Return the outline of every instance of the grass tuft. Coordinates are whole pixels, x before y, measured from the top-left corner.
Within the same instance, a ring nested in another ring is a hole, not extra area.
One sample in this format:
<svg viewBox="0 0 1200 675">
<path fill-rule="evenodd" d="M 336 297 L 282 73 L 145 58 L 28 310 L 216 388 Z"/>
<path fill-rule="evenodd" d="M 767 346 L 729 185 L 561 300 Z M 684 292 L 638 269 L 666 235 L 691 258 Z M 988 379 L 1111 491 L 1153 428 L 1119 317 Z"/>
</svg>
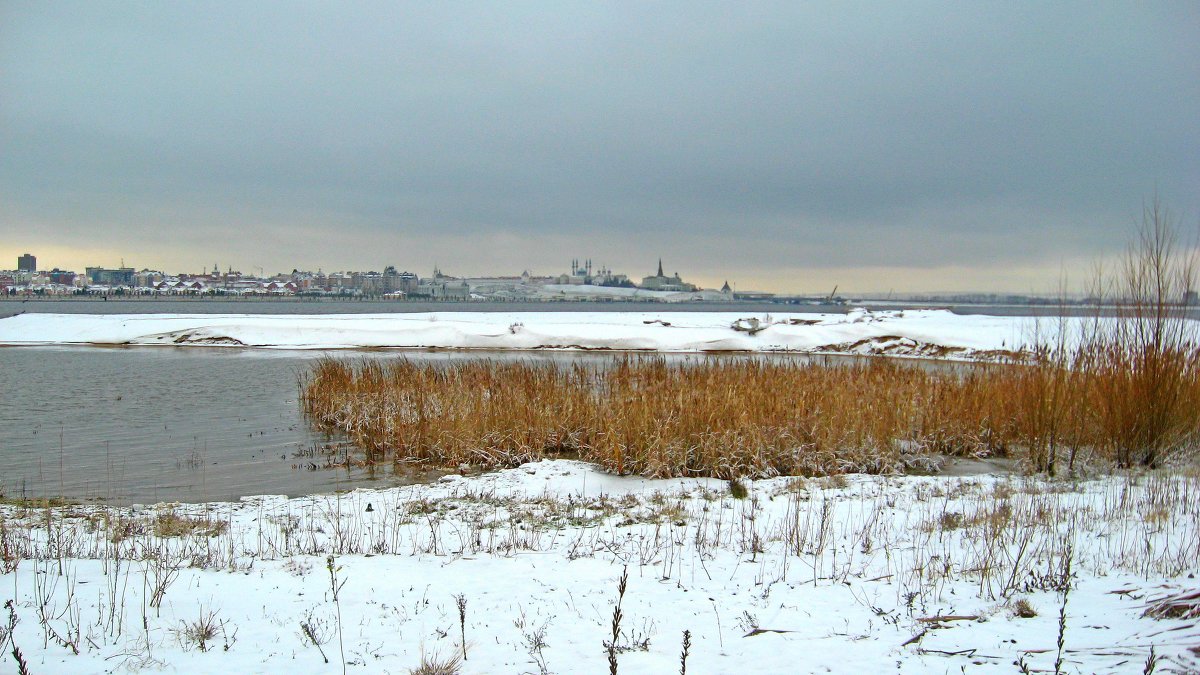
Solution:
<svg viewBox="0 0 1200 675">
<path fill-rule="evenodd" d="M 410 675 L 458 675 L 462 668 L 462 654 L 456 651 L 450 655 L 443 657 L 436 653 L 430 654 L 422 654 L 420 666 L 409 670 Z"/>
</svg>

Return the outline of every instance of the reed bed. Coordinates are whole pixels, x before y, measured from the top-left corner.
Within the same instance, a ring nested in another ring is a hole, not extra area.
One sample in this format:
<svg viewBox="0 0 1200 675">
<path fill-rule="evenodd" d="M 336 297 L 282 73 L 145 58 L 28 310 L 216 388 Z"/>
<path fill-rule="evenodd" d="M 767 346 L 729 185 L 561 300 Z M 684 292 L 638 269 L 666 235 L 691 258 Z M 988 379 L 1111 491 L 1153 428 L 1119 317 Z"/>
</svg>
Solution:
<svg viewBox="0 0 1200 675">
<path fill-rule="evenodd" d="M 1145 455 L 1150 443 L 1158 460 L 1190 446 L 1200 429 L 1200 366 L 1194 350 L 1182 353 L 1169 371 L 1159 367 L 1154 376 L 1171 380 L 1172 409 L 1146 409 L 1140 368 L 1120 361 L 1122 353 L 1094 354 L 1083 360 L 1047 350 L 1033 356 L 1030 364 L 968 364 L 934 370 L 885 359 L 831 366 L 778 358 L 710 359 L 674 362 L 658 356 L 625 356 L 600 364 L 563 366 L 544 362 L 498 362 L 484 359 L 439 365 L 399 360 L 321 360 L 300 380 L 304 412 L 319 427 L 344 433 L 366 453 L 367 461 L 505 467 L 550 456 L 573 455 L 621 475 L 743 477 L 898 472 L 935 465 L 942 457 L 1012 457 L 1026 462 L 1031 469 L 1050 473 L 1073 466 L 1080 455 L 1120 462 Z"/>
</svg>

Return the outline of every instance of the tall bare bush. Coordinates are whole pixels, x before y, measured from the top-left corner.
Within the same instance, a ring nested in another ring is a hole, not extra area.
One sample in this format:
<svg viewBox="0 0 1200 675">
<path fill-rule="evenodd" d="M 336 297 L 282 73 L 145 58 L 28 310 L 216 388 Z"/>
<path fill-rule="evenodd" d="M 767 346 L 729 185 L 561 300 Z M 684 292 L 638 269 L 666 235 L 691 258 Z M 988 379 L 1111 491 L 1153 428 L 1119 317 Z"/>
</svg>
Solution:
<svg viewBox="0 0 1200 675">
<path fill-rule="evenodd" d="M 1116 307 L 1115 318 L 1094 320 L 1083 346 L 1084 369 L 1095 375 L 1098 384 L 1094 409 L 1111 453 L 1120 466 L 1159 466 L 1175 452 L 1196 438 L 1200 413 L 1200 343 L 1196 320 L 1189 318 L 1186 293 L 1196 288 L 1197 267 L 1196 248 L 1180 246 L 1179 223 L 1156 198 L 1145 206 L 1137 233 L 1112 278 L 1097 285 Z"/>
</svg>

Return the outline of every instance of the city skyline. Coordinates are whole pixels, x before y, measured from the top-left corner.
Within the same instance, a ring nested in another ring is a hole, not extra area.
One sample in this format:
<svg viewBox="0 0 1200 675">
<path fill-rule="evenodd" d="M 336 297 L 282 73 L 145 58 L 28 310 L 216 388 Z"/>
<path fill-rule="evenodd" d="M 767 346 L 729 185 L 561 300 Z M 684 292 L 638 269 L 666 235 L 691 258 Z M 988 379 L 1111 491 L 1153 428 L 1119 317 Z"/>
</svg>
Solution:
<svg viewBox="0 0 1200 675">
<path fill-rule="evenodd" d="M 740 300 L 815 301 L 845 301 L 847 296 L 876 300 L 897 299 L 1034 304 L 1064 300 L 1074 302 L 1086 300 L 1093 289 L 1085 284 L 1073 289 L 1060 287 L 1044 292 L 950 290 L 895 291 L 852 291 L 835 284 L 831 289 L 771 291 L 749 288 L 727 278 L 718 287 L 690 283 L 692 277 L 665 270 L 660 258 L 657 270 L 645 276 L 628 274 L 585 258 L 572 259 L 563 271 L 536 272 L 532 271 L 467 274 L 447 273 L 435 263 L 430 274 L 392 265 L 338 269 L 299 269 L 269 271 L 261 267 L 245 270 L 217 264 L 200 270 L 172 270 L 168 268 L 128 264 L 122 259 L 117 266 L 88 265 L 81 268 L 43 267 L 34 255 L 27 252 L 18 257 L 16 268 L 8 269 L 0 263 L 0 295 L 9 291 L 22 296 L 34 295 L 51 287 L 74 287 L 77 294 L 89 288 L 107 294 L 117 287 L 140 292 L 162 285 L 164 290 L 183 288 L 174 284 L 201 280 L 204 284 L 193 289 L 199 293 L 256 288 L 252 281 L 263 287 L 269 282 L 301 282 L 287 292 L 324 290 L 336 294 L 343 289 L 378 296 L 395 289 L 406 295 L 418 284 L 460 283 L 462 293 L 482 292 L 478 301 L 514 300 L 504 294 L 516 288 L 559 288 L 565 285 L 588 285 L 695 294 L 694 300 L 710 300 L 722 293 Z M 534 294 L 525 300 L 562 300 Z M 1182 301 L 1195 304 L 1194 289 Z M 109 279 L 115 275 L 127 280 L 114 282 Z M 610 300 L 618 297 L 602 293 Z"/>
<path fill-rule="evenodd" d="M 58 265 L 44 266 L 39 264 L 37 255 L 26 252 L 17 257 L 17 266 L 9 270 L 0 263 L 0 282 L 9 279 L 3 274 L 16 274 L 20 279 L 11 280 L 19 284 L 55 273 L 77 275 L 82 278 L 92 277 L 93 271 L 141 277 L 151 275 L 161 278 L 222 278 L 233 277 L 266 280 L 300 276 L 311 277 L 324 276 L 375 275 L 409 277 L 416 279 L 503 279 L 510 280 L 531 279 L 540 284 L 549 283 L 588 284 L 610 286 L 638 286 L 628 275 L 601 264 L 597 265 L 589 258 L 573 258 L 563 272 L 535 273 L 527 269 L 515 274 L 507 272 L 463 275 L 445 274 L 435 262 L 429 276 L 388 264 L 380 268 L 363 267 L 325 270 L 323 268 L 282 270 L 271 272 L 259 267 L 244 271 L 230 266 L 223 267 L 216 263 L 202 270 L 173 270 L 161 267 L 127 264 L 123 258 L 117 266 L 87 265 L 81 268 L 64 268 Z M 660 257 L 655 273 L 642 277 L 644 286 L 679 285 L 683 291 L 698 291 L 696 285 L 685 283 L 677 272 L 666 274 Z M 721 286 L 730 286 L 727 279 Z"/>
<path fill-rule="evenodd" d="M 1189 237 L 1200 223 L 1200 46 L 1200 8 L 1190 2 L 1145 5 L 929 3 L 828 8 L 787 3 L 564 6 L 536 1 L 477 7 L 361 2 L 338 5 L 215 2 L 201 6 L 96 3 L 3 4 L 0 20 L 0 260 L 31 252 L 52 266 L 77 269 L 126 261 L 169 269 L 374 269 L 390 264 L 426 273 L 436 263 L 458 275 L 556 273 L 580 254 L 636 277 L 651 272 L 661 254 L 670 269 L 709 289 L 729 280 L 740 288 L 779 292 L 969 292 L 1052 293 L 1062 278 L 1080 287 L 1097 259 L 1119 256 L 1147 202 L 1159 196 Z"/>
</svg>

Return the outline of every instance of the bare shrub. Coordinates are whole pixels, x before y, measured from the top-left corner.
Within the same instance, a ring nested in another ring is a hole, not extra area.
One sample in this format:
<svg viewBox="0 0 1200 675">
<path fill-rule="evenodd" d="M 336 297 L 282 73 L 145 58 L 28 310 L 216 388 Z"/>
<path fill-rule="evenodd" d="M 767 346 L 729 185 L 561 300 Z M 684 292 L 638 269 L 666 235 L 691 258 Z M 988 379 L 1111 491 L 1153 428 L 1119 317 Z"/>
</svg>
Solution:
<svg viewBox="0 0 1200 675">
<path fill-rule="evenodd" d="M 1119 466 L 1159 466 L 1200 432 L 1200 333 L 1196 321 L 1188 318 L 1184 295 L 1196 288 L 1197 264 L 1195 249 L 1189 252 L 1179 244 L 1178 223 L 1156 198 L 1144 207 L 1142 220 L 1135 239 L 1126 252 L 1115 277 L 1095 284 L 1118 308 L 1116 320 L 1096 319 L 1092 324 L 1082 351 L 1089 357 L 1084 369 L 1096 377 L 1095 404 L 1096 420 L 1103 431 L 1104 440 Z"/>
<path fill-rule="evenodd" d="M 325 663 L 329 664 L 329 660 L 323 649 L 323 645 L 329 642 L 333 634 L 333 629 L 328 622 L 314 615 L 313 611 L 309 610 L 304 618 L 300 623 L 300 636 L 303 642 L 307 642 L 317 648 Z"/>
<path fill-rule="evenodd" d="M 223 638 L 223 651 L 228 651 L 236 640 L 236 631 L 230 635 L 226 621 L 219 619 L 216 612 L 211 610 L 206 611 L 201 608 L 197 619 L 189 621 L 180 621 L 179 626 L 170 630 L 184 649 L 196 648 L 203 652 L 210 650 L 218 637 Z"/>
</svg>

